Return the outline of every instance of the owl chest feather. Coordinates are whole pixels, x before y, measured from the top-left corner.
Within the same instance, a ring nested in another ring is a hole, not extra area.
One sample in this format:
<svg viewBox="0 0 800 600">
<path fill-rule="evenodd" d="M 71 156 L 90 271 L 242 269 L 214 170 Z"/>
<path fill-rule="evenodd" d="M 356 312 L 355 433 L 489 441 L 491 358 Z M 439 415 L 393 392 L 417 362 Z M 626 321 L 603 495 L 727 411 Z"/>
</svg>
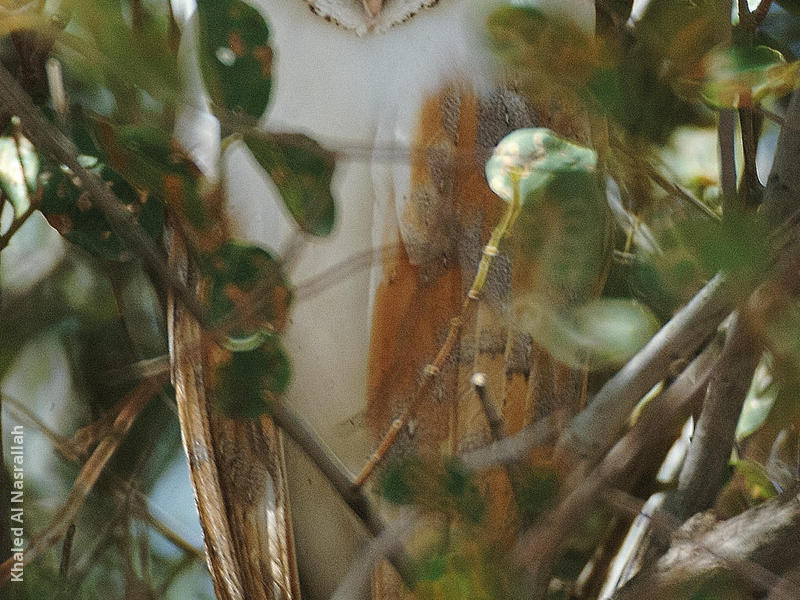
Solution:
<svg viewBox="0 0 800 600">
<path fill-rule="evenodd" d="M 374 305 L 368 373 L 367 423 L 379 436 L 417 392 L 424 368 L 441 346 L 477 271 L 482 249 L 506 205 L 489 190 L 482 168 L 495 144 L 512 130 L 539 125 L 541 118 L 528 100 L 502 86 L 477 94 L 468 86 L 451 83 L 423 102 L 411 147 L 412 159 L 408 187 L 395 198 L 402 252 L 387 261 Z M 551 361 L 513 321 L 513 298 L 523 294 L 543 295 L 560 304 L 581 301 L 599 293 L 608 249 L 604 207 L 587 205 L 577 197 L 571 203 L 547 202 L 525 211 L 514 233 L 504 240 L 490 270 L 477 311 L 463 326 L 461 335 L 429 395 L 415 415 L 414 440 L 406 439 L 406 446 L 415 450 L 452 453 L 487 440 L 488 429 L 469 382 L 475 372 L 486 373 L 500 413 L 506 413 L 512 432 L 561 404 L 580 404 L 582 377 Z M 532 404 L 542 397 L 537 410 Z"/>
</svg>

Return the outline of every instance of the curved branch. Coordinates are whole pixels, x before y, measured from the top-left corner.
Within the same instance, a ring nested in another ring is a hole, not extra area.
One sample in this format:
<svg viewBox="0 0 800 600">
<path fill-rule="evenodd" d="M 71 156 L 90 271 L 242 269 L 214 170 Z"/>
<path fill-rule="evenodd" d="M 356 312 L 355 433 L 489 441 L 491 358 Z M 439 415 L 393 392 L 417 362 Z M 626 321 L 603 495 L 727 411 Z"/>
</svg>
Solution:
<svg viewBox="0 0 800 600">
<path fill-rule="evenodd" d="M 800 494 L 786 498 L 770 500 L 735 517 L 718 523 L 696 535 L 686 535 L 686 531 L 694 520 L 687 522 L 687 527 L 679 530 L 670 550 L 650 568 L 636 576 L 615 594 L 614 600 L 631 600 L 648 597 L 688 597 L 699 590 L 703 584 L 721 577 L 728 577 L 740 587 L 760 595 L 771 589 L 775 592 L 769 597 L 787 600 L 800 596 L 800 587 L 778 576 L 796 566 L 796 558 L 800 550 Z"/>
</svg>

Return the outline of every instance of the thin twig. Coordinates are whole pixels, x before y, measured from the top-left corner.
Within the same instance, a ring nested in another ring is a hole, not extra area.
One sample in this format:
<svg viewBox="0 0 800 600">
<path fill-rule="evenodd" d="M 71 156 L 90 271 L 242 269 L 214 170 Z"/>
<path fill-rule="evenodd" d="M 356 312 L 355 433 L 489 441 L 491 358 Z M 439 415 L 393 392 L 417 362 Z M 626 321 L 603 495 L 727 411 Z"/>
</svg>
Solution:
<svg viewBox="0 0 800 600">
<path fill-rule="evenodd" d="M 377 537 L 385 530 L 385 522 L 375 510 L 361 487 L 354 483 L 347 475 L 344 467 L 327 448 L 323 441 L 314 433 L 312 428 L 285 402 L 279 402 L 274 406 L 270 415 L 276 425 L 294 441 L 319 469 L 338 494 L 362 522 L 372 536 Z M 396 552 L 388 557 L 401 574 L 408 578 L 407 559 L 400 553 Z"/>
<path fill-rule="evenodd" d="M 493 441 L 497 442 L 506 437 L 505 423 L 502 417 L 497 411 L 493 401 L 489 396 L 487 388 L 487 376 L 483 373 L 475 373 L 470 380 L 477 396 L 480 401 L 481 407 L 488 424 L 491 436 Z"/>
<path fill-rule="evenodd" d="M 766 17 L 772 4 L 772 0 L 761 0 L 759 4 L 756 9 L 751 12 L 751 15 L 756 26 L 758 26 Z"/>
<path fill-rule="evenodd" d="M 399 244 L 391 244 L 358 252 L 351 255 L 320 273 L 297 283 L 294 292 L 295 302 L 302 302 L 315 297 L 321 292 L 363 269 L 372 267 L 377 261 L 398 258 L 402 252 Z"/>
<path fill-rule="evenodd" d="M 15 233 L 25 224 L 32 214 L 39 208 L 32 203 L 23 214 L 13 220 L 13 221 L 6 232 L 0 236 L 0 250 L 4 249 L 8 244 Z"/>
<path fill-rule="evenodd" d="M 500 442 L 507 437 L 506 427 L 502 416 L 498 413 L 493 400 L 489 396 L 487 385 L 487 376 L 483 373 L 475 373 L 472 377 L 471 382 L 480 402 L 483 412 L 488 424 L 493 442 Z M 512 461 L 503 464 L 508 479 L 514 500 L 520 514 L 524 514 L 521 496 L 522 487 L 520 470 L 523 465 L 518 461 Z"/>
<path fill-rule="evenodd" d="M 135 383 L 143 379 L 164 373 L 169 373 L 170 366 L 168 354 L 158 356 L 144 359 L 140 359 L 135 362 L 119 368 L 111 369 L 105 372 L 106 381 L 111 385 L 117 385 L 131 383 Z"/>
<path fill-rule="evenodd" d="M 59 569 L 59 576 L 62 582 L 62 585 L 66 585 L 72 547 L 73 540 L 76 527 L 74 522 L 71 522 L 68 527 L 64 537 L 64 541 L 62 547 L 62 551 Z"/>
<path fill-rule="evenodd" d="M 649 178 L 666 192 L 676 197 L 685 201 L 690 205 L 698 209 L 708 217 L 715 221 L 719 221 L 720 217 L 712 210 L 701 201 L 681 188 L 681 187 L 671 182 L 658 172 L 653 166 L 646 162 L 644 162 L 646 173 Z"/>
<path fill-rule="evenodd" d="M 121 443 L 139 413 L 158 390 L 168 381 L 168 377 L 160 376 L 143 382 L 126 395 L 126 405 L 120 412 L 115 421 L 111 432 L 104 438 L 84 465 L 65 501 L 46 527 L 32 538 L 24 552 L 24 565 L 34 560 L 53 545 L 64 533 L 74 518 L 102 472 L 106 464 Z M 4 585 L 9 580 L 14 563 L 13 559 L 9 559 L 0 565 L 0 585 Z"/>
<path fill-rule="evenodd" d="M 400 432 L 407 424 L 428 396 L 429 389 L 453 351 L 464 326 L 471 318 L 480 299 L 488 275 L 502 239 L 512 228 L 520 212 L 521 205 L 519 179 L 515 179 L 512 199 L 498 224 L 494 228 L 487 243 L 483 248 L 481 258 L 470 288 L 463 301 L 459 315 L 451 319 L 446 337 L 432 362 L 426 365 L 422 374 L 422 381 L 416 388 L 412 397 L 399 416 L 392 423 L 375 452 L 370 457 L 355 481 L 356 486 L 363 486 L 395 441 Z"/>
</svg>

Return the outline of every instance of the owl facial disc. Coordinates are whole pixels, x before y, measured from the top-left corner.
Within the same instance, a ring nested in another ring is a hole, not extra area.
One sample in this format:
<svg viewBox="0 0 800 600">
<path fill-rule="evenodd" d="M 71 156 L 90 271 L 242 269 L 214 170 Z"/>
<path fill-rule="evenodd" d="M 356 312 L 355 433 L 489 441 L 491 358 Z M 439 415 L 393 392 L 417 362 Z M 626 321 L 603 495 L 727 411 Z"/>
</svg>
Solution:
<svg viewBox="0 0 800 600">
<path fill-rule="evenodd" d="M 359 36 L 372 32 L 381 33 L 392 27 L 409 19 L 422 9 L 435 5 L 440 0 L 306 0 L 313 12 L 326 19 L 344 28 L 354 30 Z"/>
</svg>

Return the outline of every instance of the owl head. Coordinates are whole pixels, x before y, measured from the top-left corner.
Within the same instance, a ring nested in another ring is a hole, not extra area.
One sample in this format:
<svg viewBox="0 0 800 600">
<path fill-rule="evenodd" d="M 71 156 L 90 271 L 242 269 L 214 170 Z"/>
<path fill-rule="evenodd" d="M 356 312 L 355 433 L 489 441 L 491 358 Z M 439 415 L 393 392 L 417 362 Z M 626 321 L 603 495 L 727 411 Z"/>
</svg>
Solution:
<svg viewBox="0 0 800 600">
<path fill-rule="evenodd" d="M 344 28 L 353 30 L 360 35 L 373 32 L 380 33 L 395 25 L 406 21 L 423 9 L 437 4 L 440 0 L 306 0 L 312 12 Z"/>
<path fill-rule="evenodd" d="M 381 33 L 396 25 L 403 23 L 411 19 L 421 11 L 439 4 L 439 0 L 305 0 L 315 14 L 344 28 L 352 30 L 359 35 L 370 33 Z M 522 0 L 523 3 L 566 16 L 588 27 L 592 25 L 594 20 L 594 0 Z M 443 2 L 462 2 L 477 14 L 481 14 L 493 7 L 509 2 L 509 0 L 441 0 Z"/>
</svg>

